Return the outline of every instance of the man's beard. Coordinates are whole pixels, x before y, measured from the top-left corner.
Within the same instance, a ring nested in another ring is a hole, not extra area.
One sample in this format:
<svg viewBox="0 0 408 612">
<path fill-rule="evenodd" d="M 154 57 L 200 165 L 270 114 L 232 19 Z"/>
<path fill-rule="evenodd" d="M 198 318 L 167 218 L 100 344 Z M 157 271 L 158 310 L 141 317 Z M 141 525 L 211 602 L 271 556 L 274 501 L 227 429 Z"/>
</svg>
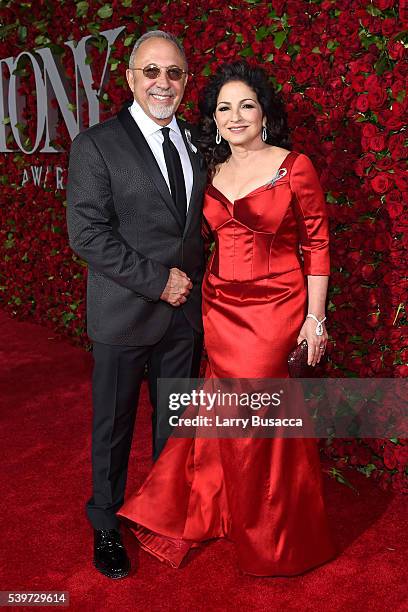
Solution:
<svg viewBox="0 0 408 612">
<path fill-rule="evenodd" d="M 166 119 L 172 116 L 176 109 L 176 104 L 174 100 L 170 103 L 165 102 L 157 104 L 150 104 L 150 94 L 164 95 L 169 94 L 175 96 L 175 93 L 172 89 L 168 90 L 163 90 L 159 88 L 155 87 L 148 91 L 147 105 L 152 116 L 157 119 Z"/>
</svg>

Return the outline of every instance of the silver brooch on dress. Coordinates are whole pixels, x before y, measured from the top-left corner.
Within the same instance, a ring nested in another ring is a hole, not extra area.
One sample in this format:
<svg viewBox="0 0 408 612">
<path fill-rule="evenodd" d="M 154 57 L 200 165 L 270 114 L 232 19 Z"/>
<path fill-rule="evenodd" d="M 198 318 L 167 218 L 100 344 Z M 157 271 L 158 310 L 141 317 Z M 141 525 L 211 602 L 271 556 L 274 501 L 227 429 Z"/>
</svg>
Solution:
<svg viewBox="0 0 408 612">
<path fill-rule="evenodd" d="M 283 167 L 278 170 L 276 174 L 267 184 L 271 187 L 273 187 L 277 181 L 287 175 L 287 169 Z"/>
<path fill-rule="evenodd" d="M 186 129 L 184 129 L 187 141 L 190 148 L 193 153 L 197 153 L 198 149 L 193 144 L 191 138 L 191 134 L 190 130 L 185 128 Z"/>
</svg>

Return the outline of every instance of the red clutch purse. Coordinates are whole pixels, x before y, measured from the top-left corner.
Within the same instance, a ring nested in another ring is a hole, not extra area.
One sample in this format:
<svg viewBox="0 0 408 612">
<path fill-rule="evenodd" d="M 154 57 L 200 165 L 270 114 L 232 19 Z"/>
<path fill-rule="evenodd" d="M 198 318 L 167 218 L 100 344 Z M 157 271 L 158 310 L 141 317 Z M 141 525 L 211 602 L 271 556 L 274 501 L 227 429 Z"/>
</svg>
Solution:
<svg viewBox="0 0 408 612">
<path fill-rule="evenodd" d="M 290 353 L 287 360 L 288 364 L 289 376 L 292 378 L 307 378 L 311 376 L 313 370 L 312 366 L 309 366 L 307 362 L 308 356 L 308 346 L 307 341 L 305 338 L 301 343 L 296 346 Z"/>
</svg>

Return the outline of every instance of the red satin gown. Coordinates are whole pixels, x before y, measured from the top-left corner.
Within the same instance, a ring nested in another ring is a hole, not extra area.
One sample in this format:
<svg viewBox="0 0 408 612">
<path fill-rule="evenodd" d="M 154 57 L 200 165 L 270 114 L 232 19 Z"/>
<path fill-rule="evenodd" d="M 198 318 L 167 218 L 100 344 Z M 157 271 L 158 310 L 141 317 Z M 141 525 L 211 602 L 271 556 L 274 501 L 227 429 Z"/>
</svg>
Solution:
<svg viewBox="0 0 408 612">
<path fill-rule="evenodd" d="M 190 548 L 212 538 L 226 537 L 234 543 L 239 567 L 243 572 L 259 576 L 288 576 L 302 573 L 329 560 L 335 553 L 327 520 L 322 492 L 321 470 L 316 441 L 310 438 L 208 439 L 198 437 L 191 439 L 171 438 L 141 488 L 127 500 L 117 515 L 126 519 L 144 549 L 177 568 Z M 204 203 L 204 214 L 215 238 L 215 248 L 203 281 L 203 314 L 205 341 L 209 362 L 207 376 L 215 378 L 288 378 L 287 355 L 294 346 L 306 314 L 307 298 L 305 275 L 329 275 L 328 226 L 323 193 L 314 167 L 306 155 L 291 151 L 271 181 L 232 203 L 213 186 L 209 184 Z M 301 244 L 303 261 L 298 252 Z"/>
</svg>

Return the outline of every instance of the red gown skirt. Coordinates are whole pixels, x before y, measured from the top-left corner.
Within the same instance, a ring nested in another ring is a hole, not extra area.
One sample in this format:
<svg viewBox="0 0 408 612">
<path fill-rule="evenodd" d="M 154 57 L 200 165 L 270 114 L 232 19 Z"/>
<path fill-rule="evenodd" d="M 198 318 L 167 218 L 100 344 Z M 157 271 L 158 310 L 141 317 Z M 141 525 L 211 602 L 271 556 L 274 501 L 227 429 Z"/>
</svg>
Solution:
<svg viewBox="0 0 408 612">
<path fill-rule="evenodd" d="M 239 568 L 246 573 L 259 576 L 288 576 L 302 573 L 329 560 L 335 553 L 324 505 L 321 470 L 316 441 L 312 439 L 290 438 L 266 438 L 212 439 L 196 437 L 190 439 L 170 438 L 141 488 L 128 498 L 118 515 L 125 519 L 143 548 L 160 559 L 178 567 L 191 547 L 210 539 L 223 537 L 234 543 Z M 288 378 L 286 356 L 294 346 L 305 315 L 306 295 L 305 277 L 302 270 L 297 269 L 259 281 L 241 282 L 226 281 L 208 271 L 203 283 L 203 316 L 206 346 L 209 362 L 207 376 L 215 378 Z"/>
</svg>

